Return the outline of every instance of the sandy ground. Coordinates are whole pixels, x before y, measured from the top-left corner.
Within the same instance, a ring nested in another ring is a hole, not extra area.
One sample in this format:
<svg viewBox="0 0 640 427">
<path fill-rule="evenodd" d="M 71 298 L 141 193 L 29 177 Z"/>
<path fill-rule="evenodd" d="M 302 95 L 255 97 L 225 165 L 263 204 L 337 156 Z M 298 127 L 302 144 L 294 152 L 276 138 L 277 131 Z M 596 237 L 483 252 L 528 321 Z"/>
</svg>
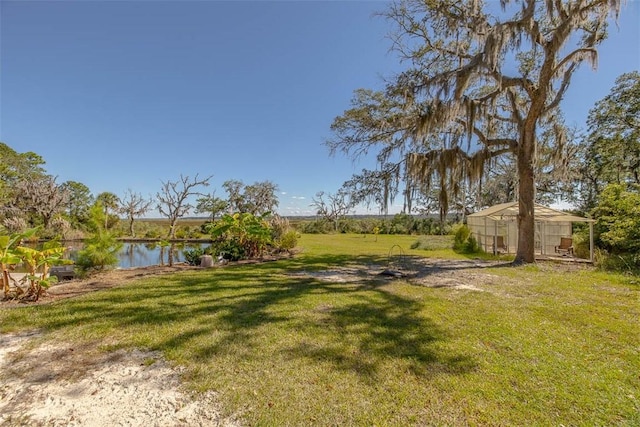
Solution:
<svg viewBox="0 0 640 427">
<path fill-rule="evenodd" d="M 35 331 L 29 333 L 0 335 L 0 426 L 235 426 L 241 425 L 238 420 L 221 418 L 215 392 L 192 396 L 182 388 L 180 381 L 181 369 L 169 365 L 158 353 L 120 350 L 112 353 L 103 353 L 94 348 L 76 348 L 63 343 L 40 343 L 40 334 Z M 166 274 L 194 268 L 182 265 L 170 266 L 158 266 L 136 269 L 111 271 L 90 279 L 66 281 L 54 286 L 35 304 L 45 304 L 53 301 L 119 285 L 144 276 Z M 2 302 L 3 310 L 25 305 L 14 301 Z"/>
<path fill-rule="evenodd" d="M 16 335 L 1 335 L 0 341 L 0 425 L 41 426 L 238 426 L 234 419 L 222 419 L 215 393 L 192 396 L 183 390 L 180 384 L 180 369 L 172 367 L 156 353 L 136 351 L 129 352 L 120 350 L 109 354 L 98 353 L 89 349 L 78 349 L 60 344 L 45 344 L 32 347 L 31 343 L 38 340 L 38 333 Z"/>
</svg>

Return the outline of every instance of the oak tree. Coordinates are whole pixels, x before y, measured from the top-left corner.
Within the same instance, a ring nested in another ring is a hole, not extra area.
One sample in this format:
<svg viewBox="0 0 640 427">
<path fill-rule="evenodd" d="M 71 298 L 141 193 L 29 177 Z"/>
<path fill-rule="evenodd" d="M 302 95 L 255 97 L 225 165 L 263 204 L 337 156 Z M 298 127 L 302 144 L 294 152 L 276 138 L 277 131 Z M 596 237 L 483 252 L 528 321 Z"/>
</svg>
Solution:
<svg viewBox="0 0 640 427">
<path fill-rule="evenodd" d="M 441 177 L 442 190 L 455 191 L 459 182 L 480 180 L 486 166 L 499 156 L 510 155 L 514 157 L 518 175 L 517 191 L 519 203 L 518 228 L 518 247 L 514 263 L 534 262 L 534 216 L 536 151 L 541 124 L 557 131 L 557 145 L 567 142 L 561 126 L 554 126 L 558 109 L 576 70 L 585 61 L 595 67 L 598 46 L 606 36 L 607 20 L 620 12 L 619 0 L 540 1 L 536 0 L 501 1 L 499 9 L 495 3 L 478 0 L 407 0 L 393 3 L 382 15 L 391 21 L 398 30 L 392 35 L 393 48 L 409 67 L 389 81 L 385 92 L 357 91 L 352 108 L 336 119 L 332 126 L 335 137 L 327 143 L 333 152 L 341 151 L 357 156 L 379 146 L 378 159 L 382 162 L 395 158 L 404 163 L 405 178 L 417 184 L 436 175 Z"/>
</svg>

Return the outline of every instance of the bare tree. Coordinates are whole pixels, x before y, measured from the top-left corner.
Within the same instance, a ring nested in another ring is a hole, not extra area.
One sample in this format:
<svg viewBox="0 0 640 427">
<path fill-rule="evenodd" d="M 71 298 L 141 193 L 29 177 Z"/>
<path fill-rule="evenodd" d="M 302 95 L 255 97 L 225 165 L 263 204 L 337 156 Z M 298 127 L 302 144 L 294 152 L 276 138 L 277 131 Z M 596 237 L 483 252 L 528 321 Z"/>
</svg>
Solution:
<svg viewBox="0 0 640 427">
<path fill-rule="evenodd" d="M 17 182 L 14 193 L 16 196 L 12 202 L 6 206 L 7 210 L 11 212 L 17 212 L 19 211 L 39 217 L 45 229 L 49 228 L 50 220 L 57 214 L 63 212 L 68 202 L 69 194 L 66 188 L 56 183 L 56 178 L 48 175 L 31 179 L 27 179 Z"/>
<path fill-rule="evenodd" d="M 169 219 L 170 225 L 167 237 L 169 239 L 175 239 L 175 229 L 178 219 L 186 215 L 193 206 L 187 200 L 190 196 L 202 194 L 194 190 L 199 186 L 209 186 L 209 181 L 213 176 L 201 179 L 198 178 L 198 173 L 192 180 L 187 176 L 181 174 L 179 180 L 175 181 L 162 181 L 162 190 L 155 195 L 158 202 L 157 207 L 160 213 Z"/>
<path fill-rule="evenodd" d="M 311 206 L 316 208 L 316 213 L 334 225 L 334 229 L 337 230 L 339 220 L 350 212 L 354 205 L 351 201 L 347 192 L 345 191 L 339 191 L 335 194 L 327 193 L 319 191 L 312 200 Z M 326 193 L 327 199 L 324 198 Z"/>
<path fill-rule="evenodd" d="M 437 1 L 407 0 L 393 3 L 383 15 L 397 26 L 397 33 L 393 35 L 393 47 L 410 66 L 390 83 L 384 93 L 359 91 L 354 102 L 355 107 L 336 119 L 332 127 L 337 138 L 329 143 L 330 149 L 360 154 L 376 144 L 382 145 L 378 158 L 383 162 L 395 155 L 403 155 L 408 179 L 420 182 L 439 175 L 441 192 L 449 188 L 455 192 L 461 180 L 478 181 L 486 168 L 497 156 L 514 155 L 518 173 L 518 245 L 515 263 L 534 262 L 534 223 L 535 169 L 539 127 L 545 122 L 557 132 L 555 143 L 558 148 L 567 141 L 561 126 L 553 126 L 560 103 L 568 89 L 573 73 L 585 60 L 595 67 L 598 45 L 605 39 L 608 16 L 619 14 L 620 0 L 575 0 L 571 1 L 507 0 L 500 2 L 501 10 L 493 3 L 474 0 L 445 0 Z"/>
<path fill-rule="evenodd" d="M 121 201 L 120 212 L 126 216 L 129 222 L 129 230 L 131 237 L 135 237 L 134 222 L 135 218 L 142 216 L 150 209 L 153 203 L 153 199 L 146 199 L 139 193 L 134 193 L 131 189 L 127 189 Z"/>
</svg>

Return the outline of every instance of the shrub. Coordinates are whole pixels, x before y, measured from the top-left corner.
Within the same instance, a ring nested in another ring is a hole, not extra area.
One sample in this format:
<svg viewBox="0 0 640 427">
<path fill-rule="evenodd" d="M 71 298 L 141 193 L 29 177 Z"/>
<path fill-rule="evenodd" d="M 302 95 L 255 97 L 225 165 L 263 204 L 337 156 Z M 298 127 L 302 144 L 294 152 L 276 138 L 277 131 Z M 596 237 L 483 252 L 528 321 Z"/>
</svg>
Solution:
<svg viewBox="0 0 640 427">
<path fill-rule="evenodd" d="M 462 250 L 467 241 L 471 234 L 471 232 L 467 225 L 463 224 L 455 224 L 452 229 L 454 236 L 454 250 Z"/>
<path fill-rule="evenodd" d="M 585 229 L 575 233 L 572 235 L 573 241 L 572 246 L 573 244 L 574 255 L 579 258 L 588 259 L 590 258 L 589 239 L 589 230 Z"/>
<path fill-rule="evenodd" d="M 347 233 L 356 233 L 360 232 L 359 222 L 351 218 L 343 218 L 338 221 L 337 227 L 339 232 L 344 234 Z"/>
<path fill-rule="evenodd" d="M 476 238 L 472 235 L 470 235 L 467 239 L 463 246 L 462 251 L 463 253 L 467 254 L 471 254 L 480 252 L 481 250 Z"/>
<path fill-rule="evenodd" d="M 442 250 L 451 249 L 452 245 L 452 241 L 451 236 L 422 236 L 412 243 L 410 246 L 411 249 L 418 249 L 428 251 Z"/>
<path fill-rule="evenodd" d="M 599 203 L 592 213 L 596 219 L 596 230 L 597 236 L 602 245 L 612 253 L 622 254 L 640 252 L 640 186 L 627 186 L 616 184 L 611 184 L 606 187 L 599 196 Z"/>
<path fill-rule="evenodd" d="M 2 223 L 5 229 L 10 233 L 21 233 L 28 229 L 28 225 L 25 219 L 18 217 L 13 217 L 9 218 L 5 218 Z"/>
<path fill-rule="evenodd" d="M 213 225 L 209 227 L 209 231 L 215 240 L 214 245 L 218 252 L 228 259 L 254 258 L 262 256 L 265 250 L 272 242 L 272 232 L 271 228 L 264 217 L 257 217 L 249 213 L 237 213 L 233 215 L 225 215 L 217 222 Z"/>
<path fill-rule="evenodd" d="M 176 230 L 175 234 L 175 238 L 178 239 L 184 239 L 188 238 L 189 234 L 189 227 L 178 227 Z"/>
<path fill-rule="evenodd" d="M 100 271 L 117 265 L 119 261 L 118 253 L 122 247 L 122 243 L 117 241 L 113 235 L 104 231 L 99 231 L 92 237 L 85 242 L 85 248 L 77 252 L 77 257 L 75 261 L 76 265 L 79 269 L 81 274 L 85 274 L 94 271 Z"/>
<path fill-rule="evenodd" d="M 232 238 L 228 239 L 223 239 L 213 243 L 213 254 L 222 258 L 229 261 L 235 261 L 246 258 L 246 250 L 242 244 L 237 240 L 239 239 Z"/>
<path fill-rule="evenodd" d="M 455 251 L 467 254 L 471 254 L 479 252 L 481 250 L 476 238 L 472 235 L 470 230 L 467 225 L 463 224 L 456 224 L 450 228 L 454 236 L 454 241 L 453 248 Z"/>
<path fill-rule="evenodd" d="M 192 249 L 187 249 L 183 250 L 183 254 L 186 263 L 193 266 L 200 265 L 200 261 L 201 257 L 205 254 L 205 250 L 202 248 L 196 248 Z"/>
<path fill-rule="evenodd" d="M 640 275 L 640 254 L 636 253 L 618 254 L 612 254 L 605 250 L 596 249 L 594 258 L 594 262 L 597 268 L 607 271 L 627 272 L 633 274 Z"/>
<path fill-rule="evenodd" d="M 306 221 L 300 223 L 299 227 L 301 232 L 309 234 L 321 234 L 328 233 L 334 231 L 334 229 L 330 223 L 323 219 L 322 220 Z"/>
<path fill-rule="evenodd" d="M 296 247 L 298 240 L 299 236 L 297 232 L 293 230 L 290 230 L 283 235 L 278 242 L 278 249 L 285 251 L 290 251 Z"/>
<path fill-rule="evenodd" d="M 154 239 L 160 238 L 161 234 L 158 230 L 152 229 L 147 231 L 146 231 L 144 235 L 145 238 Z"/>
</svg>

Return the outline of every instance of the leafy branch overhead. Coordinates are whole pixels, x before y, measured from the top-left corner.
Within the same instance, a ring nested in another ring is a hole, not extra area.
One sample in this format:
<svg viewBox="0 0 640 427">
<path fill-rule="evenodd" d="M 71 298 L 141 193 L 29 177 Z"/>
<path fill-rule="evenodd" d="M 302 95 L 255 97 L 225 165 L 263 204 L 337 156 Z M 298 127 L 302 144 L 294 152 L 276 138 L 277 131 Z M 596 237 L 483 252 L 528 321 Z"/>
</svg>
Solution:
<svg viewBox="0 0 640 427">
<path fill-rule="evenodd" d="M 412 186 L 429 188 L 434 179 L 440 187 L 440 201 L 446 209 L 448 194 L 460 191 L 460 181 L 477 182 L 495 158 L 506 155 L 513 156 L 518 170 L 519 234 L 516 262 L 534 262 L 534 225 L 533 212 L 535 192 L 536 149 L 542 128 L 555 132 L 553 146 L 561 151 L 567 140 L 559 109 L 561 100 L 569 88 L 572 75 L 583 62 L 596 66 L 597 47 L 605 37 L 609 16 L 618 17 L 620 1 L 600 0 L 558 2 L 529 0 L 500 2 L 500 9 L 492 2 L 447 0 L 435 2 L 408 0 L 393 3 L 381 16 L 395 24 L 396 31 L 391 36 L 394 49 L 409 67 L 391 80 L 384 91 L 357 90 L 350 109 L 332 123 L 334 138 L 326 142 L 333 153 L 342 152 L 354 157 L 376 150 L 380 162 L 405 163 L 399 171 L 407 184 L 406 196 L 410 196 Z"/>
</svg>

